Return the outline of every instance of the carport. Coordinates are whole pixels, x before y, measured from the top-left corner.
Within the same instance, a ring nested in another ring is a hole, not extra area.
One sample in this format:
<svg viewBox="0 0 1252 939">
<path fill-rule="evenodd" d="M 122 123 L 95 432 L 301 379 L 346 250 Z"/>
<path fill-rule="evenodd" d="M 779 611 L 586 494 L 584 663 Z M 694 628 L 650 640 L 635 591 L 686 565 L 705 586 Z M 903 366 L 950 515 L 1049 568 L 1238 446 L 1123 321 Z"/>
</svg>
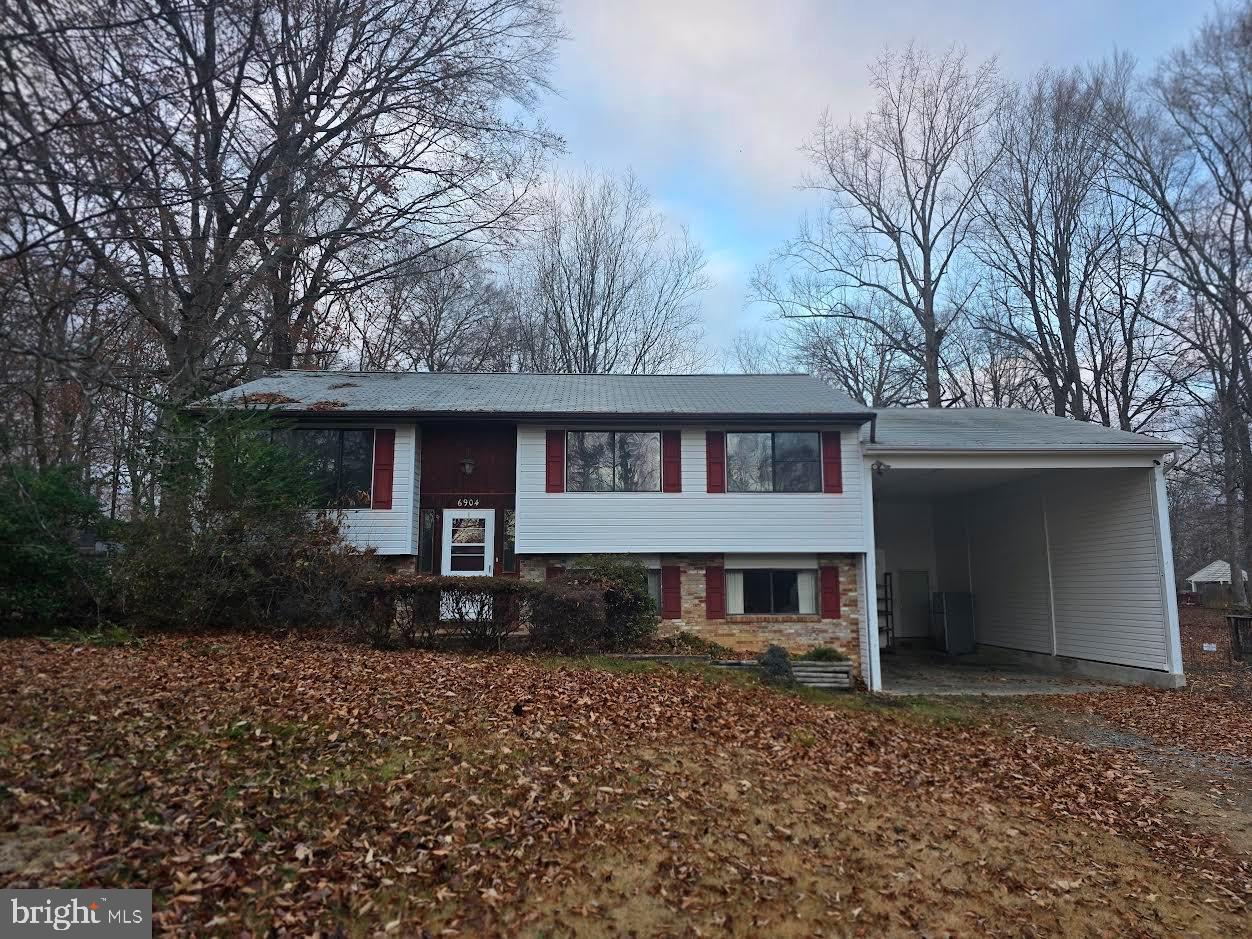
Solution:
<svg viewBox="0 0 1252 939">
<path fill-rule="evenodd" d="M 1030 676 L 1063 676 L 1076 682 L 1140 682 L 1175 688 L 1183 683 L 1162 463 L 1174 446 L 1152 438 L 1026 411 L 889 409 L 881 411 L 865 450 L 865 471 L 873 493 L 874 547 L 867 563 L 877 593 L 867 615 L 873 686 L 891 691 L 893 678 L 903 690 L 926 671 L 942 680 L 944 666 L 992 689 L 1005 674 L 1030 683 Z"/>
</svg>

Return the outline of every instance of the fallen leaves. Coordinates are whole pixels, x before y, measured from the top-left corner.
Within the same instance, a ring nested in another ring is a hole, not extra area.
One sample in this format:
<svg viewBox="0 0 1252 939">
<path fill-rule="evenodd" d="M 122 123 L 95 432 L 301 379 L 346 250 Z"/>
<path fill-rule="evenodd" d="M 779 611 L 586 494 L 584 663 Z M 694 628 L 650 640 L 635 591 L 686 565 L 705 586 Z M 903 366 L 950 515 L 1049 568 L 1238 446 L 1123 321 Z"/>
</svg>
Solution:
<svg viewBox="0 0 1252 939">
<path fill-rule="evenodd" d="M 1129 840 L 1170 869 L 1174 889 L 1238 908 L 1252 895 L 1247 859 L 1177 824 L 1132 757 L 1055 739 L 1032 729 L 937 723 L 888 713 L 830 707 L 672 669 L 625 674 L 547 664 L 525 657 L 387 653 L 305 639 L 214 637 L 213 641 L 155 638 L 138 647 L 78 650 L 31 641 L 10 641 L 0 665 L 0 773 L 8 830 L 74 833 L 74 849 L 37 875 L 0 871 L 9 886 L 70 882 L 154 888 L 159 929 L 171 933 L 331 934 L 348 922 L 408 935 L 424 925 L 475 934 L 516 932 L 522 922 L 545 922 L 557 932 L 579 931 L 562 918 L 590 917 L 623 932 L 621 916 L 657 917 L 643 933 L 697 921 L 714 930 L 813 932 L 822 921 L 834 932 L 918 930 L 946 921 L 958 931 L 1011 932 L 1022 902 L 1056 917 L 1055 902 L 1108 904 L 1113 893 L 1145 897 L 1165 888 L 1150 860 L 1137 861 L 1152 881 L 1125 887 L 1121 862 L 1093 861 L 1090 834 Z"/>
</svg>

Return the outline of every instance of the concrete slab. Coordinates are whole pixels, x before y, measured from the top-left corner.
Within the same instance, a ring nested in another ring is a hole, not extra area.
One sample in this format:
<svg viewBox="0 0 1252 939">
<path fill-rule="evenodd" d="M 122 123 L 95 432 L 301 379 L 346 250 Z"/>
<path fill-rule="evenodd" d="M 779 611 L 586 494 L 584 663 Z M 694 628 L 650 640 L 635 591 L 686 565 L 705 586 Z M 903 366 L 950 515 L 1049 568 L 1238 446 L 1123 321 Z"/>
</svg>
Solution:
<svg viewBox="0 0 1252 939">
<path fill-rule="evenodd" d="M 926 650 L 899 650 L 881 653 L 883 693 L 903 695 L 983 695 L 1006 696 L 1048 694 L 1070 694 L 1104 690 L 1117 686 L 1112 683 L 1060 674 L 1017 662 L 989 662 L 966 656 L 949 656 Z"/>
</svg>

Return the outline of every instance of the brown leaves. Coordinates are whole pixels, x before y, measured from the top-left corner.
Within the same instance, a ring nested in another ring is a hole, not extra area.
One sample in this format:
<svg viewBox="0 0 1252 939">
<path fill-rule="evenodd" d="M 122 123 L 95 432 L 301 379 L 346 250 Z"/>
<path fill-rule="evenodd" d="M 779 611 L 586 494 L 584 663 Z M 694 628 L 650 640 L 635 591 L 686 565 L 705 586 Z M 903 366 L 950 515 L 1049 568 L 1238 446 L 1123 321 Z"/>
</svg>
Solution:
<svg viewBox="0 0 1252 939">
<path fill-rule="evenodd" d="M 153 887 L 160 931 L 307 935 L 357 922 L 403 935 L 449 928 L 473 934 L 518 932 L 525 921 L 569 932 L 590 917 L 606 932 L 680 933 L 679 924 L 751 933 L 921 930 L 942 922 L 955 932 L 1006 930 L 1018 903 L 1105 902 L 1108 890 L 1041 840 L 1071 829 L 1131 838 L 1174 867 L 1181 892 L 1202 878 L 1231 905 L 1249 895 L 1247 868 L 1224 847 L 1179 829 L 1130 755 L 1084 748 L 1023 728 L 1010 732 L 802 702 L 767 689 L 718 682 L 673 669 L 623 674 L 517 657 L 380 652 L 312 640 L 151 638 L 140 648 L 80 649 L 15 640 L 0 663 L 0 770 L 9 832 L 73 833 L 74 851 L 55 854 L 43 873 L 0 872 L 4 884 L 86 883 Z M 1155 879 L 1136 895 L 1166 889 Z"/>
</svg>

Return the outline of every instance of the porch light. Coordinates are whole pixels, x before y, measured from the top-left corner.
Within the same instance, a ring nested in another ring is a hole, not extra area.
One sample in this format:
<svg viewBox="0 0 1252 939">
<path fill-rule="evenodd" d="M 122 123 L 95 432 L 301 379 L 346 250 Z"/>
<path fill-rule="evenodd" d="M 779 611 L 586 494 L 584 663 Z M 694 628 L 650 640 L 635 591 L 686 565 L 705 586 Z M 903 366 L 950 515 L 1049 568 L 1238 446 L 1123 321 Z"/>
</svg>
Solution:
<svg viewBox="0 0 1252 939">
<path fill-rule="evenodd" d="M 471 456 L 467 456 L 460 461 L 460 466 L 464 475 L 468 476 L 472 475 L 476 467 L 476 462 Z"/>
</svg>

